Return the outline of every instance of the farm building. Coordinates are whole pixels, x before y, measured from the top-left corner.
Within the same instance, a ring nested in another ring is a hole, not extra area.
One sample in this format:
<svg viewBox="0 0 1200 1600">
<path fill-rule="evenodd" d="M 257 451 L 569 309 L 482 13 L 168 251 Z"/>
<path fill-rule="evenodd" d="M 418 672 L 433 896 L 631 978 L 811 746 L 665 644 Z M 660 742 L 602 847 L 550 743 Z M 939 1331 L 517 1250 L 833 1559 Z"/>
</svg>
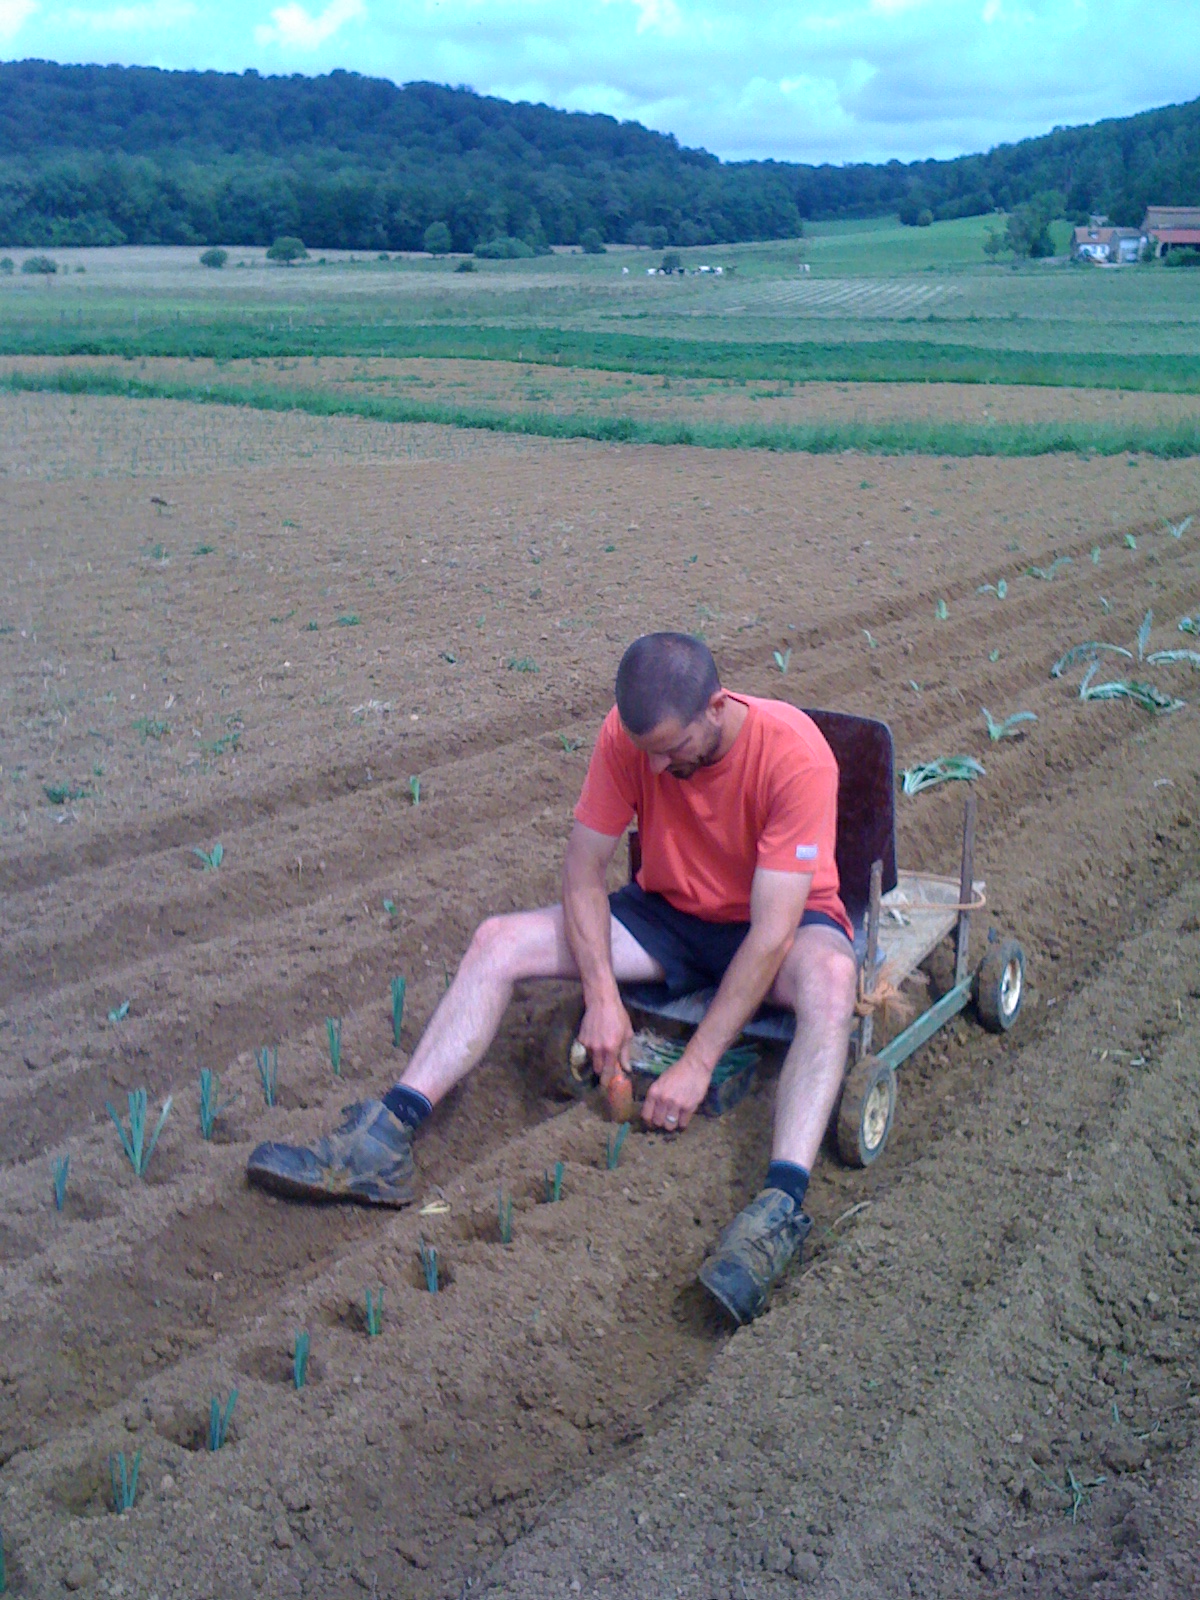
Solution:
<svg viewBox="0 0 1200 1600">
<path fill-rule="evenodd" d="M 1200 248 L 1200 207 L 1169 207 L 1149 206 L 1141 230 L 1143 237 L 1152 246 L 1155 257 L 1165 256 L 1173 248 L 1181 246 Z"/>
<path fill-rule="evenodd" d="M 1102 264 L 1118 264 L 1137 261 L 1142 245 L 1141 230 L 1111 226 L 1104 217 L 1092 217 L 1087 225 L 1074 228 L 1071 251 L 1072 259 L 1090 261 Z"/>
</svg>

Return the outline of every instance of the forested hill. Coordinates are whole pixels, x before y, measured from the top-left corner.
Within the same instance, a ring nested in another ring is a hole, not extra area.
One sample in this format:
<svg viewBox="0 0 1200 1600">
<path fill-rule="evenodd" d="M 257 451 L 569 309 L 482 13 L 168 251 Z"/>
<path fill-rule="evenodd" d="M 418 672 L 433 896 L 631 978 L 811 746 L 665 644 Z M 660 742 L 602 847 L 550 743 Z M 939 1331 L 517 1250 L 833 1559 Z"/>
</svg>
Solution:
<svg viewBox="0 0 1200 1600">
<path fill-rule="evenodd" d="M 268 243 L 281 234 L 299 235 L 312 248 L 419 249 L 428 225 L 444 220 L 456 250 L 505 234 L 534 245 L 577 242 L 590 227 L 609 240 L 683 245 L 797 235 L 805 219 L 899 212 L 907 220 L 979 214 L 1053 191 L 1068 216 L 1101 209 L 1119 221 L 1137 222 L 1146 204 L 1200 204 L 1200 101 L 1054 134 L 952 161 L 815 166 L 769 162 L 726 163 L 631 122 L 503 101 L 429 84 L 396 85 L 343 72 L 317 78 L 178 72 L 26 62 L 0 64 L 0 245 L 155 243 Z"/>
</svg>

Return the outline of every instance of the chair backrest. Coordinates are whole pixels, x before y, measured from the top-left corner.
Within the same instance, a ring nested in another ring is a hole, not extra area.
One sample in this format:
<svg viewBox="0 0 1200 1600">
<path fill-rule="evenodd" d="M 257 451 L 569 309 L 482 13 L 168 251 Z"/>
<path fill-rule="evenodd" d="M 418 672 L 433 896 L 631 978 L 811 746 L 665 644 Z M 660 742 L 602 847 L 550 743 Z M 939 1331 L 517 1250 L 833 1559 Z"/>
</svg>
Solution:
<svg viewBox="0 0 1200 1600">
<path fill-rule="evenodd" d="M 857 932 L 869 901 L 871 866 L 877 859 L 883 863 L 882 889 L 885 893 L 896 886 L 894 751 L 890 728 L 884 722 L 851 714 L 814 709 L 807 711 L 831 747 L 840 769 L 836 852 L 841 898 Z"/>
</svg>

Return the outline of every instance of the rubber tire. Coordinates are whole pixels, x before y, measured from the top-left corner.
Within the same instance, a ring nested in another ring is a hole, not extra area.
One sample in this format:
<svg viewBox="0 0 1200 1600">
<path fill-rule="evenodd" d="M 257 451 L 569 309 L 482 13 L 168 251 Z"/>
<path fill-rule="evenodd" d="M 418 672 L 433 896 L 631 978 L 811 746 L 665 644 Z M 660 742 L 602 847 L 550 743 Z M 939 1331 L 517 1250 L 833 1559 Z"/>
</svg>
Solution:
<svg viewBox="0 0 1200 1600">
<path fill-rule="evenodd" d="M 558 1003 L 548 1016 L 542 1039 L 543 1082 L 547 1093 L 555 1097 L 584 1099 L 595 1086 L 595 1077 L 588 1065 L 581 1074 L 572 1069 L 570 1062 L 571 1047 L 577 1036 L 584 1012 L 582 996 L 568 996 Z"/>
<path fill-rule="evenodd" d="M 989 945 L 976 975 L 974 1002 L 978 1019 L 985 1029 L 994 1033 L 1009 1032 L 1019 1016 L 1025 993 L 1025 956 L 1021 946 L 1015 939 L 1005 939 Z M 1017 967 L 1017 982 L 1014 1002 L 1010 969 L 1015 962 Z M 1006 975 L 1008 975 L 1008 991 L 1006 995 Z"/>
<path fill-rule="evenodd" d="M 894 1119 L 898 1091 L 894 1069 L 872 1056 L 866 1056 L 854 1065 L 846 1077 L 836 1116 L 836 1139 L 839 1155 L 847 1166 L 860 1169 L 870 1166 L 881 1154 L 886 1145 Z M 886 1097 L 886 1118 L 881 1135 L 876 1121 L 879 1093 Z M 871 1107 L 873 1125 L 870 1130 L 864 1127 L 868 1105 L 874 1099 Z"/>
</svg>

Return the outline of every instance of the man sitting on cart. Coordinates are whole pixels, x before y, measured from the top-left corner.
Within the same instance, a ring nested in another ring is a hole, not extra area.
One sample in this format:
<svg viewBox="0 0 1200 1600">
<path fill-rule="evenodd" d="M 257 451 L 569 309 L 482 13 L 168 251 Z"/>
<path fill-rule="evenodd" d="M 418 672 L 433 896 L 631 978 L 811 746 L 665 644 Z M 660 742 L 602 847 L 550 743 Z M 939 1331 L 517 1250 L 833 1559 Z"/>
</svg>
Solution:
<svg viewBox="0 0 1200 1600">
<path fill-rule="evenodd" d="M 674 996 L 716 985 L 716 993 L 679 1060 L 662 1072 L 647 1093 L 640 1115 L 652 1130 L 683 1131 L 705 1098 L 715 1066 L 764 1001 L 795 1011 L 796 1027 L 778 1082 L 770 1157 L 761 1192 L 725 1230 L 700 1270 L 701 1281 L 739 1323 L 755 1317 L 812 1226 L 802 1207 L 815 1158 L 842 1084 L 855 1003 L 857 968 L 834 860 L 839 769 L 814 721 L 787 703 L 735 694 L 722 687 L 708 646 L 688 634 L 655 633 L 638 638 L 623 654 L 616 680 L 616 704 L 601 728 L 565 851 L 562 905 L 489 918 L 481 924 L 400 1079 L 382 1098 L 351 1107 L 341 1128 L 308 1147 L 260 1144 L 248 1161 L 250 1181 L 290 1196 L 404 1206 L 415 1196 L 412 1138 L 437 1103 L 485 1056 L 518 980 L 579 978 L 586 1007 L 579 1035 L 604 1086 L 626 1066 L 634 1031 L 618 985 L 638 981 L 665 982 Z M 605 876 L 622 836 L 636 816 L 643 858 L 636 880 L 609 895 Z"/>
</svg>

